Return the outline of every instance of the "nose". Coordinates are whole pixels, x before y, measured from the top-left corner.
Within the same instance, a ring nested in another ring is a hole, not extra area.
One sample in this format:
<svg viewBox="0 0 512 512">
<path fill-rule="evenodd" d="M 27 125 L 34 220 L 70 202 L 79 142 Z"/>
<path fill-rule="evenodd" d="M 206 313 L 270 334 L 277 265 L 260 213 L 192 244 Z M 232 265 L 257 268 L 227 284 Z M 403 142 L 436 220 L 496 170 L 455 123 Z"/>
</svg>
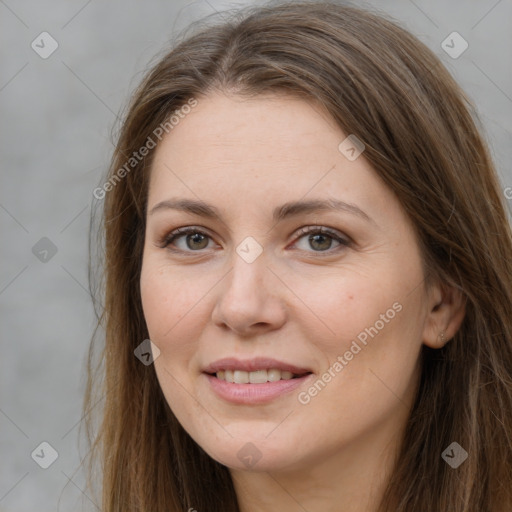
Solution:
<svg viewBox="0 0 512 512">
<path fill-rule="evenodd" d="M 241 337 L 248 337 L 268 331 L 279 329 L 286 321 L 287 311 L 285 305 L 285 296 L 286 288 L 283 284 L 268 267 L 263 253 L 254 261 L 250 263 L 245 261 L 238 254 L 234 253 L 232 269 L 223 280 L 219 288 L 219 295 L 212 313 L 212 321 L 221 328 L 231 330 Z"/>
</svg>

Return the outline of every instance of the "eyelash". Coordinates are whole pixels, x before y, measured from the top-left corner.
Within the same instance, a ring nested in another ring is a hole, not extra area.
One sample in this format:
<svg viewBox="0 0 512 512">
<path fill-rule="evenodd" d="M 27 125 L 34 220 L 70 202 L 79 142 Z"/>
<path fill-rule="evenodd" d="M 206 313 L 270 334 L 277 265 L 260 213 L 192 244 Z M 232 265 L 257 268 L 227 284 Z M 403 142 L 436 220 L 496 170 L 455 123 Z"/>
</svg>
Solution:
<svg viewBox="0 0 512 512">
<path fill-rule="evenodd" d="M 326 235 L 339 243 L 340 245 L 333 249 L 328 249 L 324 251 L 305 251 L 321 254 L 331 254 L 340 250 L 351 246 L 352 242 L 350 239 L 341 237 L 337 232 L 329 228 L 322 226 L 309 226 L 300 229 L 296 234 L 299 239 L 307 235 L 317 234 Z M 211 239 L 210 235 L 200 229 L 193 226 L 189 226 L 187 227 L 179 228 L 166 235 L 157 243 L 160 248 L 165 248 L 175 253 L 200 253 L 204 250 L 195 251 L 191 250 L 184 251 L 180 249 L 171 248 L 170 245 L 177 239 L 187 234 L 200 234 Z"/>
</svg>

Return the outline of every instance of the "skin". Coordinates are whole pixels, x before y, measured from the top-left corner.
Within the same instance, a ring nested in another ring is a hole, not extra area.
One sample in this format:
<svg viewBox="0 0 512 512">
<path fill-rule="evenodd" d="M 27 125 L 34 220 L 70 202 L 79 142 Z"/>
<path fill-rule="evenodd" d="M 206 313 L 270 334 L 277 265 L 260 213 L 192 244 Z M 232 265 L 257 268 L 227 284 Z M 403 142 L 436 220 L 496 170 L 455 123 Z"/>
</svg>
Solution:
<svg viewBox="0 0 512 512">
<path fill-rule="evenodd" d="M 217 92 L 198 98 L 198 104 L 157 146 L 149 185 L 147 225 L 141 279 L 143 308 L 151 340 L 161 350 L 154 367 L 167 402 L 186 431 L 212 458 L 229 467 L 242 511 L 374 511 L 380 498 L 402 435 L 420 375 L 418 360 L 422 343 L 438 349 L 454 335 L 465 312 L 458 292 L 439 284 L 425 285 L 419 249 L 413 228 L 392 191 L 388 189 L 362 154 L 351 162 L 337 148 L 346 136 L 318 105 L 278 94 L 249 99 Z M 266 355 L 313 371 L 313 377 L 299 389 L 262 405 L 235 405 L 216 396 L 201 370 L 209 363 L 229 355 L 243 359 Z M 397 302 L 402 307 L 355 356 L 306 404 L 299 403 L 298 392 L 306 390 L 347 352 L 359 333 L 372 326 Z M 359 207 L 368 217 L 335 210 L 301 214 L 273 223 L 271 210 L 289 201 L 335 198 Z M 212 219 L 168 208 L 151 211 L 158 203 L 173 198 L 201 199 L 219 209 L 222 219 Z M 296 235 L 300 228 L 326 226 L 351 242 L 344 246 L 332 238 L 308 242 L 309 234 Z M 192 225 L 208 235 L 205 239 L 182 236 L 171 244 L 180 254 L 160 243 L 172 230 Z M 237 254 L 236 248 L 249 235 L 261 245 L 263 252 L 250 264 Z M 236 455 L 250 441 L 262 457 L 250 468 Z M 446 331 L 443 343 L 439 332 Z"/>
</svg>

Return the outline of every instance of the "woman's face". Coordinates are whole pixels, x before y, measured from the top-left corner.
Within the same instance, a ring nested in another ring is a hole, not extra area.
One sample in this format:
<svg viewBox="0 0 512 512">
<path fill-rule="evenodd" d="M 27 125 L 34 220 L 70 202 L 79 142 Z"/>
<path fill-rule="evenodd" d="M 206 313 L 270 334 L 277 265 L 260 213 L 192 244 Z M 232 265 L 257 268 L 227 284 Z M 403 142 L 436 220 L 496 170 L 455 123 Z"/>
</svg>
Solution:
<svg viewBox="0 0 512 512">
<path fill-rule="evenodd" d="M 325 114 L 307 102 L 284 96 L 260 96 L 252 100 L 217 94 L 198 98 L 198 105 L 175 126 L 157 147 L 150 182 L 146 233 L 141 280 L 142 303 L 150 337 L 160 352 L 154 363 L 157 377 L 168 404 L 186 431 L 211 457 L 233 469 L 276 470 L 297 469 L 358 446 L 384 447 L 406 422 L 419 375 L 418 358 L 431 301 L 425 289 L 419 250 L 412 228 L 393 193 L 384 184 L 354 144 Z"/>
</svg>

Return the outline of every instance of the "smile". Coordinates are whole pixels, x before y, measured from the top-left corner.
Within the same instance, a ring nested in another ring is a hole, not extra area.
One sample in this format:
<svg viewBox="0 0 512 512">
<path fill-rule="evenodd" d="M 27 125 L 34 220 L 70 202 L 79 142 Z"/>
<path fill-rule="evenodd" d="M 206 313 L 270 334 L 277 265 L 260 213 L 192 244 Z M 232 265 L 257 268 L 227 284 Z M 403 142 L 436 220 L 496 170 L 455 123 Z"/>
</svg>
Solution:
<svg viewBox="0 0 512 512">
<path fill-rule="evenodd" d="M 248 372 L 243 370 L 221 370 L 216 372 L 216 377 L 221 380 L 232 383 L 243 384 L 251 383 L 252 384 L 260 384 L 268 382 L 276 382 L 280 380 L 288 380 L 299 377 L 299 375 L 295 375 L 289 371 L 274 368 L 272 369 L 266 369 Z"/>
<path fill-rule="evenodd" d="M 248 360 L 240 360 L 233 358 L 227 358 L 221 359 L 209 365 L 203 369 L 203 374 L 208 381 L 210 390 L 218 397 L 226 401 L 236 404 L 260 404 L 267 403 L 289 394 L 304 384 L 313 374 L 310 370 L 288 363 L 270 358 L 260 357 Z"/>
</svg>

